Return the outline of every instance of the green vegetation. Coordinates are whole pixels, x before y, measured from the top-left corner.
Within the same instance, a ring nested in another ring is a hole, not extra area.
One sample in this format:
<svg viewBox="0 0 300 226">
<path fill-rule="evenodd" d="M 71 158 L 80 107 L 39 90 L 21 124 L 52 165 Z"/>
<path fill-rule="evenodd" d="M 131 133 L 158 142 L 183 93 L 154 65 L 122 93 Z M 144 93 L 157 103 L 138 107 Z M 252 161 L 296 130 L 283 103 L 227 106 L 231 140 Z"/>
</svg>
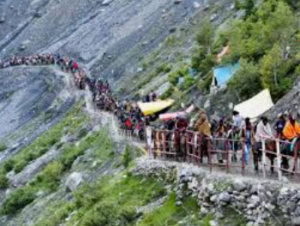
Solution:
<svg viewBox="0 0 300 226">
<path fill-rule="evenodd" d="M 299 74 L 297 54 L 297 36 L 298 28 L 296 15 L 299 5 L 293 1 L 285 0 L 266 0 L 257 5 L 254 0 L 247 0 L 242 3 L 237 0 L 235 2 L 236 10 L 245 9 L 245 17 L 241 19 L 234 19 L 228 29 L 215 34 L 212 24 L 208 21 L 204 22 L 197 37 L 198 46 L 195 50 L 192 59 L 192 66 L 199 71 L 203 75 L 208 73 L 216 64 L 216 54 L 220 51 L 222 46 L 229 45 L 230 51 L 228 55 L 222 59 L 222 64 L 231 64 L 240 61 L 242 65 L 242 69 L 237 73 L 229 84 L 229 89 L 237 94 L 240 99 L 247 99 L 263 89 L 266 88 L 270 89 L 273 99 L 276 101 L 284 95 L 291 87 L 295 78 Z"/>
<path fill-rule="evenodd" d="M 169 73 L 172 69 L 171 65 L 167 64 L 168 63 L 164 63 L 162 64 L 156 68 L 156 72 L 157 74 L 164 73 Z"/>
<path fill-rule="evenodd" d="M 192 58 L 192 67 L 199 71 L 203 74 L 207 74 L 216 63 L 215 60 L 216 56 L 213 52 L 214 44 L 213 40 L 214 36 L 214 29 L 212 25 L 209 21 L 205 21 L 201 26 L 200 32 L 197 36 L 197 42 L 198 46 L 194 51 Z"/>
<path fill-rule="evenodd" d="M 126 147 L 126 148 L 124 153 L 122 157 L 123 166 L 126 168 L 127 168 L 132 160 L 132 156 L 130 148 L 127 144 Z"/>
<path fill-rule="evenodd" d="M 195 199 L 189 198 L 188 198 L 183 202 L 182 206 L 178 207 L 175 204 L 176 200 L 176 196 L 173 192 L 168 198 L 168 200 L 161 207 L 150 213 L 143 216 L 142 220 L 138 224 L 138 226 L 163 226 L 180 225 L 177 223 L 186 218 L 184 217 L 191 216 L 191 219 L 188 219 L 185 225 L 201 225 L 200 220 L 198 215 L 199 211 L 199 208 Z"/>
<path fill-rule="evenodd" d="M 257 8 L 253 6 L 253 1 L 246 1 L 246 16 L 244 20 L 238 20 L 234 21 L 230 29 L 223 34 L 230 46 L 230 53 L 225 62 L 235 62 L 241 58 L 245 59 L 244 60 L 243 70 L 244 74 L 238 72 L 231 84 L 231 89 L 236 88 L 245 81 L 257 90 L 264 88 L 270 88 L 273 99 L 277 100 L 290 89 L 296 75 L 297 57 L 297 21 L 295 13 L 286 0 L 267 0 L 262 2 Z M 238 92 L 242 98 L 246 98 L 253 92 L 243 86 Z M 257 86 L 252 85 L 253 80 Z"/>
<path fill-rule="evenodd" d="M 27 186 L 26 187 L 20 188 L 18 189 L 10 195 L 9 199 L 6 200 L 1 210 L 1 214 L 3 215 L 10 214 L 14 214 L 16 213 L 21 209 L 33 201 L 34 201 L 35 197 L 35 190 Z"/>
<path fill-rule="evenodd" d="M 196 78 L 191 76 L 189 73 L 189 68 L 185 65 L 184 65 L 179 69 L 177 70 L 172 72 L 168 75 L 168 79 L 170 83 L 171 83 L 173 87 L 172 87 L 168 90 L 164 96 L 169 96 L 171 91 L 173 91 L 174 87 L 178 86 L 179 79 L 183 77 L 184 81 L 179 87 L 182 91 L 187 90 L 193 85 L 195 84 Z"/>
<path fill-rule="evenodd" d="M 133 225 L 139 216 L 134 207 L 143 206 L 167 194 L 163 186 L 163 183 L 153 178 L 144 178 L 137 176 L 127 176 L 125 179 L 123 174 L 113 178 L 104 178 L 93 184 L 86 184 L 74 193 L 74 199 L 70 202 L 58 202 L 49 207 L 45 216 L 41 217 L 35 225 L 36 226 L 56 226 L 64 222 L 65 218 L 72 212 L 77 211 L 76 213 L 66 225 L 73 225 L 76 221 L 78 226 L 119 225 Z M 51 218 L 47 217 L 51 215 Z"/>
<path fill-rule="evenodd" d="M 0 152 L 2 152 L 7 149 L 7 145 L 6 147 L 5 143 L 0 142 Z"/>
<path fill-rule="evenodd" d="M 22 150 L 16 155 L 10 159 L 5 162 L 0 168 L 0 177 L 4 178 L 7 173 L 13 170 L 17 173 L 21 172 L 30 162 L 38 158 L 44 154 L 52 147 L 59 142 L 62 136 L 68 133 L 73 134 L 77 132 L 78 128 L 80 128 L 85 124 L 87 120 L 87 116 L 82 113 L 81 108 L 81 104 L 79 104 L 70 111 L 66 118 L 65 118 L 58 124 L 51 129 L 47 131 L 39 137 L 30 145 L 26 148 Z"/>
<path fill-rule="evenodd" d="M 241 59 L 240 64 L 241 62 L 241 68 L 234 76 L 229 82 L 228 85 L 229 88 L 234 91 L 238 98 L 239 99 L 243 99 L 241 98 L 247 99 L 257 94 L 263 87 L 261 81 L 259 70 L 258 66 L 252 62 L 250 60 L 250 62 L 245 59 Z"/>
<path fill-rule="evenodd" d="M 35 195 L 38 191 L 42 191 L 51 192 L 55 191 L 59 185 L 61 179 L 65 172 L 66 172 L 71 168 L 72 164 L 76 158 L 84 153 L 88 149 L 94 149 L 94 159 L 108 160 L 111 155 L 113 149 L 111 141 L 108 136 L 107 130 L 103 129 L 88 136 L 82 140 L 78 146 L 74 145 L 67 145 L 62 148 L 62 153 L 59 159 L 55 161 L 50 164 L 32 181 L 26 186 L 22 188 L 16 189 L 9 198 L 5 200 L 1 210 L 1 214 L 11 215 L 16 213 L 27 205 L 31 203 L 35 199 Z"/>
<path fill-rule="evenodd" d="M 160 98 L 164 100 L 170 98 L 174 92 L 174 87 L 172 86 L 170 86 L 161 96 Z"/>
<path fill-rule="evenodd" d="M 9 182 L 7 177 L 3 175 L 0 175 L 0 189 L 4 189 L 8 188 L 9 184 Z"/>
</svg>

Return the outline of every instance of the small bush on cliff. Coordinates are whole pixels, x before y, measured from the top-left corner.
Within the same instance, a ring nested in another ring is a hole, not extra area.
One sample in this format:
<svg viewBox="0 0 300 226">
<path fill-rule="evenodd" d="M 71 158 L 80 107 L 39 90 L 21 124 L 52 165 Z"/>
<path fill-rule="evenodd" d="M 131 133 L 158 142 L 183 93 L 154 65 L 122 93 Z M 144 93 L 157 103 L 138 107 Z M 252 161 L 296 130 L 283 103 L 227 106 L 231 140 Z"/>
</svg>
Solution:
<svg viewBox="0 0 300 226">
<path fill-rule="evenodd" d="M 127 145 L 124 153 L 122 159 L 123 165 L 126 169 L 127 168 L 132 160 L 132 156 L 131 154 L 130 147 Z"/>
<path fill-rule="evenodd" d="M 30 189 L 28 188 L 30 187 L 25 187 L 16 190 L 11 194 L 10 198 L 5 201 L 3 205 L 1 210 L 1 214 L 6 215 L 11 215 L 15 214 L 25 207 L 27 205 L 32 202 L 35 198 L 35 194 L 34 190 Z"/>
<path fill-rule="evenodd" d="M 0 152 L 2 152 L 7 149 L 7 147 L 4 143 L 0 142 Z"/>
<path fill-rule="evenodd" d="M 4 175 L 0 175 L 0 189 L 4 189 L 8 188 L 9 184 L 8 178 Z"/>
</svg>

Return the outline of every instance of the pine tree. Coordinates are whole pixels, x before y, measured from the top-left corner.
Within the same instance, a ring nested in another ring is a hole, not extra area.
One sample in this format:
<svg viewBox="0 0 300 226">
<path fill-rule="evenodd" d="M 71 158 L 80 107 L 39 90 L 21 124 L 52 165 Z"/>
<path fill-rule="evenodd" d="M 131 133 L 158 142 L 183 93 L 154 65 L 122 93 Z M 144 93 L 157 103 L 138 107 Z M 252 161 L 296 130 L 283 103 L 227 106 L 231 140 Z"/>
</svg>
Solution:
<svg viewBox="0 0 300 226">
<path fill-rule="evenodd" d="M 235 0 L 234 3 L 235 10 L 237 11 L 241 9 L 241 4 L 239 0 Z"/>
<path fill-rule="evenodd" d="M 244 6 L 246 13 L 246 15 L 245 15 L 247 19 L 253 12 L 253 10 L 255 6 L 254 0 L 246 0 L 245 4 L 245 8 Z"/>
</svg>

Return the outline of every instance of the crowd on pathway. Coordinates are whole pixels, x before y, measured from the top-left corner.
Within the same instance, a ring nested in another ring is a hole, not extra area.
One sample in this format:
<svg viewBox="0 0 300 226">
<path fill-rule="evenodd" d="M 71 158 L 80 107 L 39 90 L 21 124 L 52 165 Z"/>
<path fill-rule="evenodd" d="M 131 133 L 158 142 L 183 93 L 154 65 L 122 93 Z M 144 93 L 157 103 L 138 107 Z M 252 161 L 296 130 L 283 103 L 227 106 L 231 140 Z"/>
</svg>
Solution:
<svg viewBox="0 0 300 226">
<path fill-rule="evenodd" d="M 172 140 L 179 147 L 178 152 L 185 151 L 180 149 L 182 142 L 187 142 L 180 138 L 189 130 L 197 131 L 204 139 L 201 145 L 204 147 L 211 141 L 217 150 L 224 150 L 229 148 L 225 146 L 230 144 L 230 149 L 236 152 L 241 150 L 241 142 L 245 143 L 244 157 L 246 162 L 249 162 L 250 154 L 252 150 L 254 158 L 259 158 L 262 146 L 262 142 L 269 139 L 279 139 L 291 142 L 300 135 L 300 125 L 296 120 L 296 115 L 285 113 L 278 115 L 278 120 L 274 126 L 271 125 L 267 117 L 262 117 L 255 126 L 249 118 L 244 118 L 236 111 L 233 112 L 232 117 L 215 120 L 210 120 L 204 111 L 201 111 L 195 123 L 189 122 L 187 118 L 182 116 L 162 122 L 158 128 L 173 132 L 174 136 L 168 135 L 167 139 Z M 72 73 L 76 86 L 82 90 L 88 87 L 92 93 L 94 102 L 97 107 L 102 110 L 113 112 L 118 118 L 121 128 L 142 139 L 145 139 L 146 126 L 149 125 L 151 120 L 156 119 L 149 116 L 145 116 L 136 103 L 131 102 L 127 99 L 119 101 L 113 98 L 110 86 L 108 82 L 102 79 L 96 80 L 88 77 L 86 73 L 80 67 L 78 63 L 65 56 L 61 56 L 58 54 L 36 54 L 23 57 L 14 56 L 7 60 L 3 61 L 0 60 L 0 68 L 5 68 L 23 65 L 31 66 L 40 65 L 57 65 L 64 71 Z M 143 97 L 143 102 L 153 102 L 157 100 L 157 96 L 154 91 Z M 217 153 L 219 163 L 222 163 L 224 159 L 223 153 Z M 286 154 L 289 154 L 289 144 L 283 149 Z M 232 161 L 238 161 L 234 153 Z M 229 139 L 231 142 L 224 142 Z"/>
</svg>

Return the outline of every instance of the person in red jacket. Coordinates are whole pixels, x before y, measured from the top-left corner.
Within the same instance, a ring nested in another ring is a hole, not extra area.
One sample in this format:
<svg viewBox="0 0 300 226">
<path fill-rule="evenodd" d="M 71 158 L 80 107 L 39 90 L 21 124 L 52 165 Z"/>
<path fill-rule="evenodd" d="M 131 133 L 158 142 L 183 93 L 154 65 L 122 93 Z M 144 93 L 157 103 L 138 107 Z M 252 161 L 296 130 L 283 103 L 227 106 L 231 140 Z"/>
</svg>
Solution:
<svg viewBox="0 0 300 226">
<path fill-rule="evenodd" d="M 72 72 L 75 73 L 79 68 L 79 66 L 77 62 L 75 60 L 72 64 Z"/>
</svg>

